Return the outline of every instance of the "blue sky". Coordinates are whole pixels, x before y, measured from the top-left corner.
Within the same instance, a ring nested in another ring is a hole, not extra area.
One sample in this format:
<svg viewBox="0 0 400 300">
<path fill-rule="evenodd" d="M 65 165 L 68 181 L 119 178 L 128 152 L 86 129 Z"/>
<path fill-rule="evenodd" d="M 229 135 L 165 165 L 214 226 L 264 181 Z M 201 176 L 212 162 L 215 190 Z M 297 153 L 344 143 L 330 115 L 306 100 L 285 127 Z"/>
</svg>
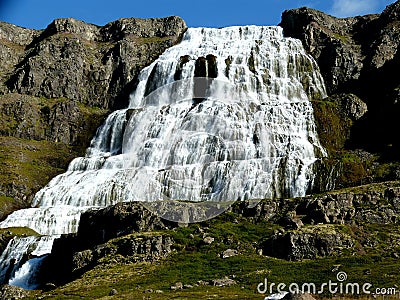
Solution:
<svg viewBox="0 0 400 300">
<path fill-rule="evenodd" d="M 71 17 L 95 24 L 102 25 L 114 20 L 125 17 L 137 17 L 141 18 L 158 17 L 173 15 L 181 16 L 186 22 L 189 27 L 222 27 L 232 25 L 278 25 L 283 10 L 305 6 L 311 7 L 339 17 L 353 16 L 380 12 L 389 4 L 395 2 L 394 0 L 271 0 L 204 0 L 200 1 L 192 0 L 129 0 L 125 1 L 93 0 L 10 0 L 0 0 L 0 20 L 29 28 L 44 29 L 54 18 Z"/>
</svg>

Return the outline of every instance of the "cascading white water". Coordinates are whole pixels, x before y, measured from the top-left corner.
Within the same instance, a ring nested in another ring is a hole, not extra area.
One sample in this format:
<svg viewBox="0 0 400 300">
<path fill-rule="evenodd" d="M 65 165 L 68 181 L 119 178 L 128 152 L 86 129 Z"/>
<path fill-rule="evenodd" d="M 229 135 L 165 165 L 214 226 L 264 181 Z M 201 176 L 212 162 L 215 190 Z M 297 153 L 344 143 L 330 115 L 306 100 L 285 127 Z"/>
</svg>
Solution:
<svg viewBox="0 0 400 300">
<path fill-rule="evenodd" d="M 149 201 L 169 199 L 199 201 L 218 201 L 303 196 L 311 186 L 313 179 L 312 164 L 326 153 L 319 143 L 315 128 L 312 106 L 309 100 L 310 95 L 325 95 L 323 80 L 313 59 L 305 53 L 300 41 L 289 38 L 284 38 L 280 27 L 267 27 L 249 26 L 218 29 L 201 28 L 189 29 L 180 44 L 170 48 L 148 67 L 142 70 L 139 76 L 137 87 L 131 96 L 129 108 L 112 113 L 98 131 L 85 157 L 77 158 L 72 161 L 67 172 L 56 177 L 44 188 L 36 194 L 31 208 L 15 212 L 0 224 L 1 228 L 23 226 L 32 228 L 42 235 L 54 237 L 64 233 L 76 232 L 80 214 L 91 207 L 103 207 L 124 201 Z M 197 103 L 193 102 L 195 86 L 195 75 L 199 61 L 205 61 L 204 76 L 212 74 L 217 79 L 210 84 L 207 97 Z M 32 265 L 40 264 L 40 259 L 20 265 L 21 270 L 14 270 L 10 283 L 30 282 L 26 279 Z M 53 238 L 41 238 L 36 248 L 37 252 L 49 253 Z M 27 252 L 29 247 L 19 247 L 17 251 Z M 8 260 L 6 250 L 1 260 Z M 38 243 L 36 238 L 30 242 Z"/>
</svg>

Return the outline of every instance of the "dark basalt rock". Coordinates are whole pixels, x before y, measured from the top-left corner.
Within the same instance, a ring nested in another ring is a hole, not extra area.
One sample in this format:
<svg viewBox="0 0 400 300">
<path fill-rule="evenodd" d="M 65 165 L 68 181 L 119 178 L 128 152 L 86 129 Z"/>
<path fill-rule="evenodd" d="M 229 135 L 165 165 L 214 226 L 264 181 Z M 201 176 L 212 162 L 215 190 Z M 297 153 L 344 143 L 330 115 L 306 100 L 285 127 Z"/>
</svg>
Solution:
<svg viewBox="0 0 400 300">
<path fill-rule="evenodd" d="M 11 72 L 11 76 L 6 81 L 6 86 L 10 91 L 39 97 L 54 98 L 63 97 L 89 105 L 113 110 L 125 106 L 127 102 L 127 93 L 131 92 L 135 77 L 143 66 L 148 65 L 167 48 L 178 42 L 186 28 L 185 24 L 178 16 L 160 19 L 122 19 L 100 27 L 72 19 L 57 19 L 42 32 L 38 32 L 36 37 L 25 52 L 23 58 Z"/>
<path fill-rule="evenodd" d="M 358 41 L 354 36 L 355 32 L 361 28 L 367 28 L 369 24 L 378 18 L 377 14 L 363 17 L 339 19 L 328 15 L 316 10 L 304 7 L 297 9 L 285 11 L 282 15 L 282 20 L 280 24 L 283 28 L 286 36 L 294 37 L 302 40 L 305 49 L 316 59 L 326 83 L 329 94 L 340 92 L 345 92 L 344 87 L 353 81 L 359 79 L 363 65 L 364 56 Z"/>
<path fill-rule="evenodd" d="M 185 56 L 181 56 L 179 60 L 179 65 L 178 63 L 177 68 L 174 75 L 174 79 L 177 80 L 181 80 L 182 71 L 183 67 L 186 63 L 190 61 L 190 59 L 191 59 L 189 55 L 183 55 Z"/>
<path fill-rule="evenodd" d="M 41 282 L 63 283 L 95 266 L 101 259 L 107 256 L 122 256 L 134 262 L 145 261 L 152 261 L 166 256 L 172 251 L 171 247 L 174 243 L 171 237 L 165 234 L 147 233 L 151 231 L 168 230 L 178 226 L 178 224 L 164 220 L 148 211 L 142 204 L 135 202 L 131 203 L 121 203 L 99 210 L 86 211 L 81 218 L 78 233 L 65 235 L 55 240 L 51 254 L 42 267 L 43 272 L 39 277 Z"/>
<path fill-rule="evenodd" d="M 78 231 L 78 236 L 82 242 L 81 245 L 82 249 L 98 244 L 106 242 L 111 239 L 124 235 L 136 232 L 145 232 L 153 230 L 164 230 L 171 229 L 178 226 L 178 224 L 161 218 L 147 210 L 140 202 L 132 202 L 128 203 L 120 203 L 101 210 L 94 210 L 85 212 L 81 217 L 80 224 Z"/>
<path fill-rule="evenodd" d="M 200 57 L 196 60 L 195 65 L 194 77 L 203 77 L 216 78 L 218 75 L 217 61 L 217 57 L 215 55 L 209 54 L 205 57 Z"/>
<path fill-rule="evenodd" d="M 263 254 L 269 256 L 295 261 L 305 259 L 314 259 L 318 257 L 322 257 L 331 256 L 345 249 L 349 249 L 354 246 L 354 242 L 351 237 L 337 230 L 333 227 L 328 229 L 324 226 L 323 231 L 319 232 L 317 227 L 311 232 L 303 230 L 284 233 L 278 233 L 274 235 L 263 244 Z"/>
<path fill-rule="evenodd" d="M 400 160 L 400 143 L 398 138 L 393 134 L 394 128 L 397 128 L 397 119 L 400 112 L 399 92 L 400 84 L 400 79 L 395 75 L 400 65 L 400 56 L 398 51 L 400 44 L 400 27 L 399 22 L 400 0 L 387 7 L 380 15 L 370 15 L 359 17 L 339 19 L 312 9 L 304 8 L 284 11 L 280 25 L 284 28 L 284 34 L 301 40 L 307 52 L 313 56 L 317 62 L 326 83 L 329 94 L 351 93 L 357 95 L 368 107 L 368 113 L 356 125 L 353 129 L 349 147 L 356 148 L 361 148 L 368 151 L 381 153 L 384 160 Z"/>
<path fill-rule="evenodd" d="M 117 239 L 111 241 L 105 244 L 98 245 L 91 249 L 75 252 L 72 257 L 71 272 L 74 276 L 76 276 L 100 263 L 102 259 L 108 256 L 113 257 L 120 255 L 130 262 L 153 262 L 168 255 L 172 252 L 172 246 L 174 242 L 172 238 L 166 235 L 154 234 L 139 234 L 135 235 L 130 235 Z"/>
<path fill-rule="evenodd" d="M 348 224 L 356 224 L 364 222 L 370 223 L 389 224 L 398 224 L 400 221 L 400 188 L 398 182 L 386 182 L 383 187 L 378 184 L 369 185 L 369 191 L 351 192 L 334 192 L 321 196 L 310 196 L 290 201 L 286 199 L 278 200 L 263 200 L 253 206 L 248 206 L 249 202 L 240 202 L 231 207 L 234 212 L 248 218 L 252 218 L 257 222 L 263 220 L 275 223 L 285 227 L 290 230 L 297 230 L 302 228 L 306 224 L 335 224 L 339 225 Z"/>
<path fill-rule="evenodd" d="M 350 235 L 341 225 L 348 225 L 357 226 L 361 224 L 400 224 L 400 189 L 396 184 L 379 192 L 373 189 L 359 193 L 350 192 L 334 193 L 323 196 L 308 197 L 296 200 L 295 204 L 282 202 L 276 215 L 269 220 L 274 221 L 282 214 L 286 217 L 278 219 L 279 224 L 286 225 L 286 230 L 278 230 L 262 244 L 262 254 L 289 260 L 313 259 L 320 257 L 340 255 L 345 251 L 351 250 L 356 244 L 354 236 Z M 307 226 L 302 227 L 288 226 L 294 223 L 287 222 L 288 215 L 292 215 L 290 219 L 296 218 L 293 213 Z M 264 213 L 261 207 L 260 218 Z"/>
</svg>

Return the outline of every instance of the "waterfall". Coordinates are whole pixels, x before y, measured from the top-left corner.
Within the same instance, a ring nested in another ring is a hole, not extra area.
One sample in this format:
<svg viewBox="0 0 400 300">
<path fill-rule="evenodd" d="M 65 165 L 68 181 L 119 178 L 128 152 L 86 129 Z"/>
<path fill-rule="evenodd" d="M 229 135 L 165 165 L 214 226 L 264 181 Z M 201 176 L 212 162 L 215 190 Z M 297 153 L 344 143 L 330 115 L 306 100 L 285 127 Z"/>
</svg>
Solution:
<svg viewBox="0 0 400 300">
<path fill-rule="evenodd" d="M 52 249 L 47 246 L 52 244 L 56 236 L 39 237 L 33 236 L 21 238 L 15 237 L 10 241 L 0 257 L 0 282 L 7 282 L 12 285 L 16 285 L 28 289 L 32 289 L 38 287 L 34 276 L 38 270 L 42 261 L 51 250 Z M 34 256 L 34 258 L 30 259 L 26 256 Z"/>
<path fill-rule="evenodd" d="M 312 164 L 326 154 L 318 141 L 310 98 L 315 96 L 322 97 L 326 95 L 322 77 L 315 62 L 304 50 L 299 40 L 283 37 L 282 27 L 243 26 L 218 29 L 204 28 L 188 29 L 181 43 L 168 49 L 155 61 L 141 71 L 128 108 L 113 112 L 98 130 L 85 156 L 73 160 L 65 173 L 56 177 L 34 197 L 32 208 L 16 211 L 0 224 L 0 228 L 13 227 L 30 227 L 42 236 L 12 240 L 1 258 L 2 282 L 33 288 L 37 287 L 30 278 L 46 253 L 50 253 L 53 240 L 60 234 L 77 232 L 80 214 L 90 208 L 99 208 L 125 201 L 189 200 L 195 202 L 218 202 L 268 198 L 304 196 L 313 184 Z M 12 271 L 5 265 L 12 259 L 15 263 Z"/>
</svg>

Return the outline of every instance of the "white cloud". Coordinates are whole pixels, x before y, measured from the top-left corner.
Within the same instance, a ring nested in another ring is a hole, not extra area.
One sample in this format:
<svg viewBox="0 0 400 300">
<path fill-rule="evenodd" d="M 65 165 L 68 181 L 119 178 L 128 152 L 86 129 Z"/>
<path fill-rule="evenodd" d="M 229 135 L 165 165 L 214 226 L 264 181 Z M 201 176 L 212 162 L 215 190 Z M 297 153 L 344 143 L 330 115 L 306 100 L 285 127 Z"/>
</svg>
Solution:
<svg viewBox="0 0 400 300">
<path fill-rule="evenodd" d="M 329 13 L 337 17 L 348 17 L 352 16 L 363 15 L 374 12 L 378 5 L 378 1 L 374 0 L 334 0 L 333 5 Z"/>
</svg>

